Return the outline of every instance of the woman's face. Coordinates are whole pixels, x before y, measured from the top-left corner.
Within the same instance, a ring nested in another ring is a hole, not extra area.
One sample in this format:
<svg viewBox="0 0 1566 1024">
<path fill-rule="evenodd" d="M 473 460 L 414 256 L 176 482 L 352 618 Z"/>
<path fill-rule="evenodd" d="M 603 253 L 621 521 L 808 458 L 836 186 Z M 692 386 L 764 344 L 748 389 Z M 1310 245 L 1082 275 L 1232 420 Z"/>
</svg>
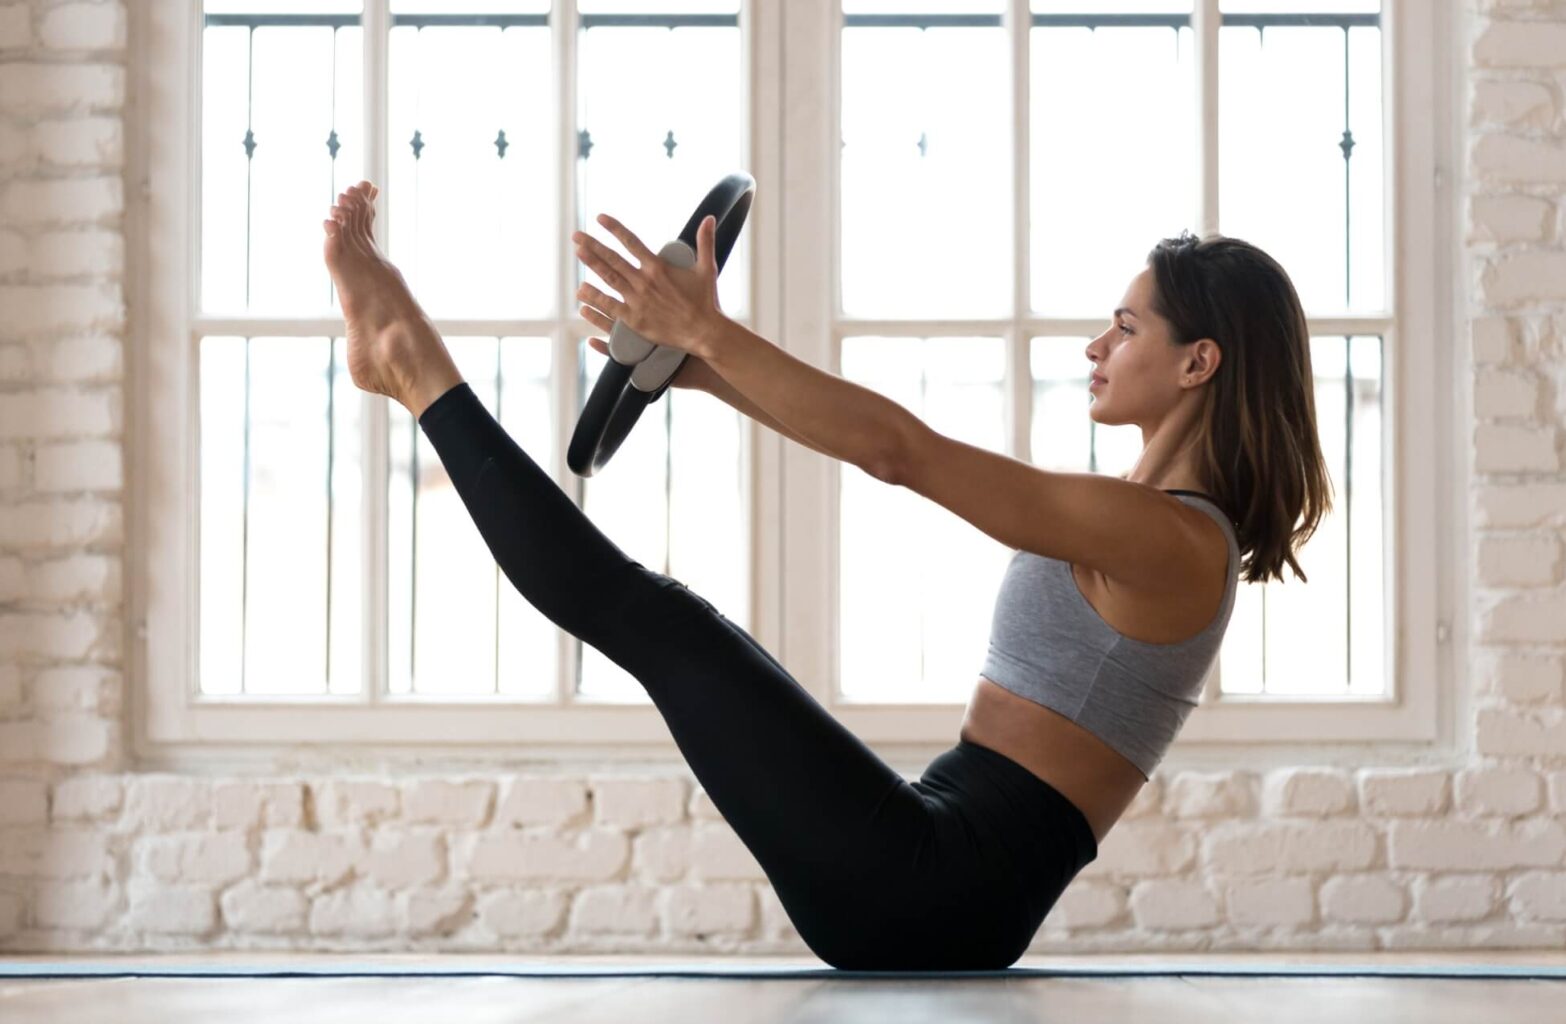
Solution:
<svg viewBox="0 0 1566 1024">
<path fill-rule="evenodd" d="M 1094 421 L 1106 425 L 1134 424 L 1154 429 L 1185 392 L 1180 383 L 1186 375 L 1190 355 L 1185 346 L 1174 344 L 1171 325 L 1152 310 L 1156 284 L 1151 266 L 1145 268 L 1131 281 L 1118 308 L 1114 311 L 1110 327 L 1090 342 L 1085 353 L 1094 366 L 1090 392 L 1094 399 L 1088 412 Z"/>
</svg>

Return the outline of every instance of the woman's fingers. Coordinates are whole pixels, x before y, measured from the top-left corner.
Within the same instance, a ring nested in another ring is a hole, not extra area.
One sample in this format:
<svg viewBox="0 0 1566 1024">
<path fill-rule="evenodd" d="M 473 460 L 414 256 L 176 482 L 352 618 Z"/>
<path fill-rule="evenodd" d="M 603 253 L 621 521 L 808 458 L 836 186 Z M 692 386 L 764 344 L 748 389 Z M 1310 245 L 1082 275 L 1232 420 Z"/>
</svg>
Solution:
<svg viewBox="0 0 1566 1024">
<path fill-rule="evenodd" d="M 577 298 L 586 304 L 596 308 L 613 319 L 620 319 L 626 307 L 624 303 L 618 299 L 614 298 L 591 284 L 583 282 L 577 292 Z"/>
<path fill-rule="evenodd" d="M 656 259 L 656 254 L 647 248 L 637 237 L 614 218 L 606 214 L 599 214 L 598 221 L 617 238 L 640 264 L 645 265 L 649 260 Z"/>
<path fill-rule="evenodd" d="M 584 304 L 580 309 L 580 314 L 582 318 L 598 328 L 607 331 L 612 331 L 615 321 L 598 310 Z"/>
<path fill-rule="evenodd" d="M 710 215 L 703 220 L 698 229 L 698 265 L 705 271 L 716 277 L 717 272 L 715 249 L 716 217 Z"/>
<path fill-rule="evenodd" d="M 600 275 L 606 283 L 624 293 L 635 280 L 637 270 L 618 254 L 595 238 L 583 232 L 576 232 L 571 236 L 578 244 L 577 255 L 580 260 Z"/>
</svg>

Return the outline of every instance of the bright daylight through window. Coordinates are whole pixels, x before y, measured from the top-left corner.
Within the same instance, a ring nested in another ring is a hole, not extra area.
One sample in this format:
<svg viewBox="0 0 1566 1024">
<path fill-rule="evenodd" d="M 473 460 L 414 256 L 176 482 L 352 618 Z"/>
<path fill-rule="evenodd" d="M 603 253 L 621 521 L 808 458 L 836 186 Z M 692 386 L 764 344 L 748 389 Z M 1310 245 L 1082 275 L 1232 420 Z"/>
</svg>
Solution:
<svg viewBox="0 0 1566 1024">
<path fill-rule="evenodd" d="M 605 359 L 586 345 L 566 236 L 608 211 L 654 244 L 671 237 L 712 182 L 791 140 L 757 137 L 751 115 L 758 71 L 745 32 L 755 3 L 580 0 L 565 12 L 545 0 L 325 0 L 206 0 L 202 11 L 199 137 L 199 285 L 192 301 L 199 393 L 199 694 L 209 697 L 645 702 L 642 689 L 615 664 L 552 627 L 501 576 L 427 441 L 403 409 L 352 386 L 335 298 L 320 256 L 320 218 L 340 190 L 373 173 L 384 187 L 377 236 L 439 326 L 478 397 L 626 553 L 685 582 L 741 627 L 751 622 L 754 483 L 739 415 L 710 396 L 672 390 L 648 411 L 607 472 L 584 482 L 563 468 L 564 441 Z M 1242 585 L 1217 670 L 1224 694 L 1370 698 L 1387 693 L 1384 360 L 1397 336 L 1390 307 L 1383 15 L 1377 0 L 1223 1 L 1205 15 L 1188 0 L 843 1 L 834 86 L 841 154 L 814 187 L 833 197 L 838 239 L 780 236 L 834 260 L 836 371 L 896 400 L 941 432 L 1051 469 L 1125 474 L 1141 448 L 1139 431 L 1090 421 L 1085 349 L 1158 239 L 1207 226 L 1261 245 L 1289 270 L 1311 319 L 1317 421 L 1332 480 L 1335 507 L 1300 556 L 1310 583 Z M 976 679 L 1008 550 L 935 504 L 845 466 L 838 474 L 835 579 L 837 700 L 863 704 L 963 703 Z M 753 303 L 754 232 L 781 229 L 761 222 L 745 232 L 719 283 L 724 311 L 748 323 Z M 759 190 L 796 187 L 758 177 Z"/>
</svg>

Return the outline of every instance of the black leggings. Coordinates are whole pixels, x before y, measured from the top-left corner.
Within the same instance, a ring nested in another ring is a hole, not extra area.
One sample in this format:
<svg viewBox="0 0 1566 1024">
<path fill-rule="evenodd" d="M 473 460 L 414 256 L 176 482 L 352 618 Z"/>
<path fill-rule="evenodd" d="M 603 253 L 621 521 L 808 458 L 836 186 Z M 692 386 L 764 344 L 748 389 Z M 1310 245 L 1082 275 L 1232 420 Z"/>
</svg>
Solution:
<svg viewBox="0 0 1566 1024">
<path fill-rule="evenodd" d="M 464 382 L 445 393 L 425 410 L 419 421 L 500 567 L 522 595 L 561 628 L 592 645 L 643 684 L 698 781 L 763 869 L 796 929 L 812 951 L 833 967 L 867 970 L 1001 969 L 1017 961 L 1067 883 L 1098 854 L 1093 834 L 1079 809 L 1016 761 L 965 740 L 935 758 L 918 782 L 908 783 L 833 717 L 756 642 L 683 584 L 627 558 L 510 438 Z"/>
</svg>

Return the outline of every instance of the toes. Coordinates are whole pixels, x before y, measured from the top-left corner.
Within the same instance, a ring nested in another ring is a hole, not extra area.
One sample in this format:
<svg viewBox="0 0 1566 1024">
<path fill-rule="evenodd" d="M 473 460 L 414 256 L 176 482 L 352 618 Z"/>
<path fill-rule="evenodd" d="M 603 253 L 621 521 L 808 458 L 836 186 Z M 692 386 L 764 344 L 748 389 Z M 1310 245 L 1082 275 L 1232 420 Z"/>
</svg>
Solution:
<svg viewBox="0 0 1566 1024">
<path fill-rule="evenodd" d="M 360 193 L 355 193 L 353 209 L 353 222 L 357 242 L 368 249 L 369 241 L 369 230 L 366 216 L 367 202 L 364 196 Z"/>
<path fill-rule="evenodd" d="M 374 235 L 373 224 L 375 217 L 375 210 L 371 196 L 366 195 L 361 197 L 361 223 L 364 242 L 367 247 L 374 247 Z"/>
<path fill-rule="evenodd" d="M 355 193 L 354 200 L 354 240 L 364 252 L 369 252 L 374 243 L 370 239 L 370 206 L 363 196 Z"/>
<path fill-rule="evenodd" d="M 338 238 L 341 231 L 341 226 L 336 220 L 328 219 L 323 221 L 323 227 L 328 238 Z"/>
</svg>

